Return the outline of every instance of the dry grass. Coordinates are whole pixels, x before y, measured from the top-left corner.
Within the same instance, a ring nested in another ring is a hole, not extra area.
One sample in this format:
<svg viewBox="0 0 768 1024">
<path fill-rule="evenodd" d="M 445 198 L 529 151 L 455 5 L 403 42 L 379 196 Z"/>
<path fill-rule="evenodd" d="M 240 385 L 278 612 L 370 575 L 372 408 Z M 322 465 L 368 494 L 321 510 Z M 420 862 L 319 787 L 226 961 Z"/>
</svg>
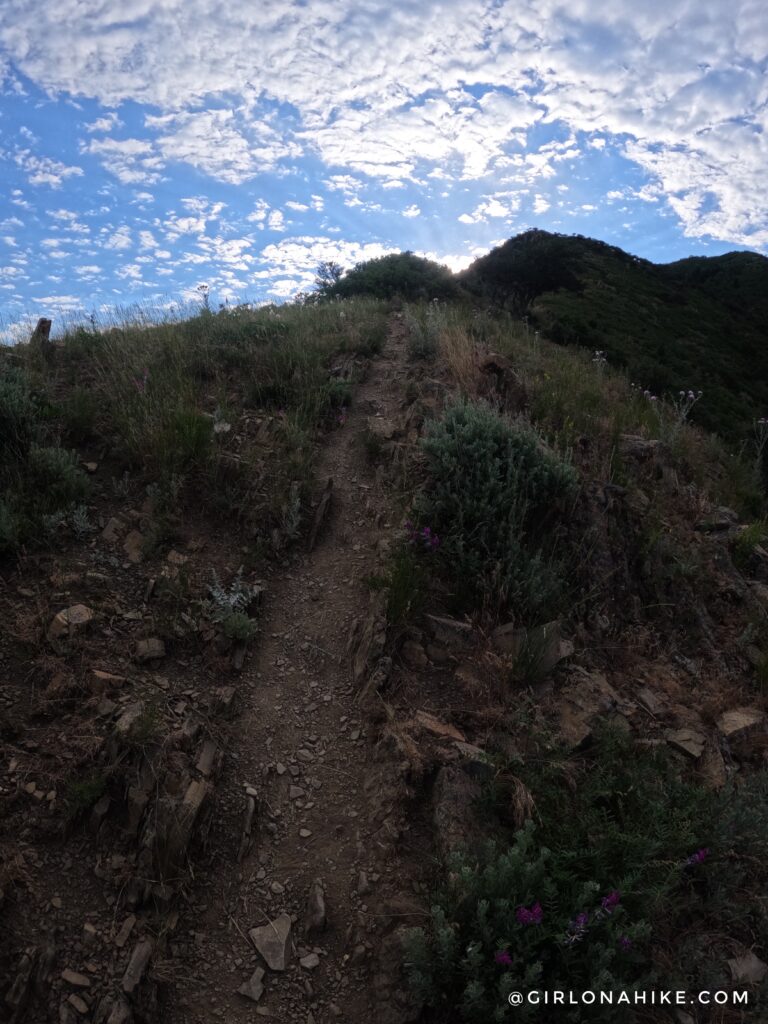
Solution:
<svg viewBox="0 0 768 1024">
<path fill-rule="evenodd" d="M 442 330 L 439 337 L 439 353 L 461 392 L 469 397 L 478 394 L 481 375 L 478 363 L 476 343 L 462 325 L 452 322 Z"/>
</svg>

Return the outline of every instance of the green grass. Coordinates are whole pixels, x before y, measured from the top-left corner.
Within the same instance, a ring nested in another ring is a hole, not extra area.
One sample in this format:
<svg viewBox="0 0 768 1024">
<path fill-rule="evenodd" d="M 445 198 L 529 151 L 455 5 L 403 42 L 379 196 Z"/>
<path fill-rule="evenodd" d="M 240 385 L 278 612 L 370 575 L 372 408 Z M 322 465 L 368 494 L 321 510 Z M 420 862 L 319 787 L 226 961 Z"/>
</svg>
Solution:
<svg viewBox="0 0 768 1024">
<path fill-rule="evenodd" d="M 313 445 L 318 431 L 337 424 L 353 400 L 355 380 L 331 372 L 339 361 L 368 357 L 381 349 L 387 331 L 387 308 L 372 298 L 323 304 L 225 308 L 217 313 L 204 310 L 187 319 L 159 318 L 138 309 L 103 331 L 92 325 L 72 327 L 59 342 L 52 362 L 43 362 L 24 345 L 3 361 L 0 379 L 0 473 L 7 492 L 0 503 L 0 548 L 13 551 L 39 533 L 39 516 L 65 513 L 83 499 L 85 482 L 72 457 L 56 445 L 86 445 L 97 440 L 121 463 L 137 486 L 174 491 L 173 503 L 180 512 L 193 496 L 196 510 L 239 523 L 247 540 L 265 547 L 276 530 L 295 540 L 312 481 Z M 243 417 L 267 419 L 261 434 L 241 427 Z M 36 487 L 42 497 L 37 519 L 31 510 L 29 496 Z M 154 538 L 162 543 L 160 526 Z"/>
</svg>

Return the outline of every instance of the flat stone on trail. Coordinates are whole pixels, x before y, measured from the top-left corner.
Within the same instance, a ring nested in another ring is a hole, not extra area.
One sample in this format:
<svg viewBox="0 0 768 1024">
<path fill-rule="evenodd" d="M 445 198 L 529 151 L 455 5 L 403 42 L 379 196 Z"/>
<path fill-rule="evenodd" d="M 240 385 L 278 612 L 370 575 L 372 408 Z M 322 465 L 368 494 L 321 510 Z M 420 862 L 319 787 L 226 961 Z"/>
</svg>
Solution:
<svg viewBox="0 0 768 1024">
<path fill-rule="evenodd" d="M 700 758 L 704 750 L 706 743 L 706 738 L 692 729 L 688 728 L 684 728 L 677 730 L 669 730 L 665 733 L 665 737 L 668 743 L 674 748 L 684 754 L 696 760 Z"/>
<path fill-rule="evenodd" d="M 259 1001 L 264 992 L 263 980 L 265 973 L 264 968 L 258 967 L 253 973 L 248 981 L 242 984 L 237 991 L 241 995 L 255 1002 Z"/>
<path fill-rule="evenodd" d="M 94 611 L 82 604 L 76 604 L 59 612 L 52 621 L 48 629 L 48 640 L 54 640 L 66 636 L 71 636 L 87 627 L 94 618 Z"/>
<path fill-rule="evenodd" d="M 307 970 L 314 970 L 319 966 L 320 962 L 318 954 L 314 953 L 310 953 L 300 959 L 300 963 L 303 968 Z"/>
<path fill-rule="evenodd" d="M 156 638 L 151 638 L 137 641 L 134 658 L 138 663 L 145 663 L 154 660 L 158 660 L 164 657 L 166 653 L 165 645 L 162 639 Z"/>
<path fill-rule="evenodd" d="M 68 968 L 63 971 L 61 976 L 63 981 L 72 986 L 78 988 L 89 988 L 91 984 L 90 979 L 86 976 Z"/>
<path fill-rule="evenodd" d="M 312 884 L 309 893 L 307 907 L 306 927 L 307 933 L 318 932 L 324 930 L 327 924 L 325 898 L 324 888 L 322 882 L 317 878 Z"/>
<path fill-rule="evenodd" d="M 131 995 L 141 982 L 150 960 L 154 949 L 154 944 L 151 939 L 145 938 L 140 940 L 135 946 L 121 983 L 124 994 Z"/>
<path fill-rule="evenodd" d="M 291 928 L 291 918 L 287 913 L 283 913 L 274 920 L 263 926 L 249 930 L 249 935 L 254 945 L 270 969 L 276 971 L 281 971 L 285 970 L 289 956 L 289 943 Z"/>
<path fill-rule="evenodd" d="M 725 712 L 719 717 L 717 724 L 719 729 L 727 739 L 731 740 L 742 737 L 746 734 L 766 725 L 766 714 L 758 709 L 750 708 L 740 708 Z"/>
</svg>

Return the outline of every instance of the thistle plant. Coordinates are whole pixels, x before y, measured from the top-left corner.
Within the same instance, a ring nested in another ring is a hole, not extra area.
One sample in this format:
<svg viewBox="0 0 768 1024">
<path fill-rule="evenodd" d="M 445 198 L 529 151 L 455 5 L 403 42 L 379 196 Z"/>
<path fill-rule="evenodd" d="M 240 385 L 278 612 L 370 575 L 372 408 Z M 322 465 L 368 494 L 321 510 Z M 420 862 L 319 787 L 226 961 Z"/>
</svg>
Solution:
<svg viewBox="0 0 768 1024">
<path fill-rule="evenodd" d="M 671 445 L 675 443 L 682 429 L 689 419 L 692 409 L 701 399 L 704 393 L 700 390 L 681 389 L 676 396 L 666 401 L 661 400 L 648 389 L 644 389 L 633 382 L 630 386 L 633 393 L 642 396 L 652 408 L 658 421 L 662 440 Z"/>
<path fill-rule="evenodd" d="M 607 359 L 606 352 L 602 350 L 595 350 L 592 360 L 592 362 L 595 366 L 598 372 L 602 374 L 607 366 Z"/>
<path fill-rule="evenodd" d="M 261 595 L 262 589 L 258 584 L 248 584 L 243 581 L 243 567 L 241 566 L 237 571 L 231 583 L 227 586 L 222 583 L 215 569 L 211 569 L 211 582 L 208 589 L 209 598 L 206 609 L 211 620 L 215 622 L 221 622 L 235 613 L 245 613 L 252 602 Z"/>
</svg>

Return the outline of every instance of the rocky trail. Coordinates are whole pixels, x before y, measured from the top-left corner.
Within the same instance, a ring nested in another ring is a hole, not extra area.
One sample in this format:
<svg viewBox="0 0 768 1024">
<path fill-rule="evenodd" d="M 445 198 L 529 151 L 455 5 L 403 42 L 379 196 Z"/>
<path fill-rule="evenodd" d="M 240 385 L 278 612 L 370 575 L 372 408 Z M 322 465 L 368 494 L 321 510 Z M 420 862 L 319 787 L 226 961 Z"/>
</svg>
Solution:
<svg viewBox="0 0 768 1024">
<path fill-rule="evenodd" d="M 382 572 L 391 543 L 401 531 L 396 494 L 365 443 L 373 432 L 389 437 L 407 405 L 406 331 L 400 314 L 393 314 L 382 353 L 363 363 L 352 404 L 315 447 L 314 477 L 319 492 L 305 541 L 292 547 L 268 570 L 255 639 L 249 646 L 227 642 L 204 620 L 195 620 L 188 585 L 205 594 L 211 578 L 229 580 L 242 555 L 232 532 L 189 518 L 170 553 L 144 553 L 153 513 L 133 496 L 109 497 L 100 510 L 100 532 L 55 558 L 28 564 L 1 592 L 9 633 L 0 639 L 3 750 L 0 898 L 6 933 L 0 945 L 1 1021 L 112 1024 L 234 1022 L 263 1017 L 279 1022 L 361 1021 L 397 1024 L 411 1016 L 401 977 L 400 929 L 423 918 L 423 877 L 431 862 L 431 835 L 410 815 L 402 759 L 382 738 L 376 669 L 385 652 L 386 622 L 367 578 Z"/>
<path fill-rule="evenodd" d="M 391 988 L 398 985 L 396 955 L 387 963 L 387 932 L 420 911 L 417 904 L 404 910 L 400 896 L 405 886 L 413 893 L 423 853 L 406 841 L 393 857 L 393 843 L 399 834 L 396 786 L 386 762 L 374 753 L 368 722 L 350 673 L 350 635 L 369 599 L 366 579 L 380 567 L 379 553 L 396 526 L 396 511 L 365 453 L 362 436 L 370 417 L 393 418 L 401 406 L 406 371 L 402 330 L 395 319 L 385 349 L 359 387 L 345 425 L 326 439 L 316 466 L 317 480 L 333 480 L 331 510 L 314 549 L 298 556 L 271 587 L 257 649 L 237 685 L 244 708 L 227 741 L 206 859 L 198 864 L 173 946 L 182 955 L 168 964 L 175 991 L 166 1019 L 176 1022 L 245 1021 L 257 1014 L 284 1023 L 397 1019 Z"/>
</svg>

